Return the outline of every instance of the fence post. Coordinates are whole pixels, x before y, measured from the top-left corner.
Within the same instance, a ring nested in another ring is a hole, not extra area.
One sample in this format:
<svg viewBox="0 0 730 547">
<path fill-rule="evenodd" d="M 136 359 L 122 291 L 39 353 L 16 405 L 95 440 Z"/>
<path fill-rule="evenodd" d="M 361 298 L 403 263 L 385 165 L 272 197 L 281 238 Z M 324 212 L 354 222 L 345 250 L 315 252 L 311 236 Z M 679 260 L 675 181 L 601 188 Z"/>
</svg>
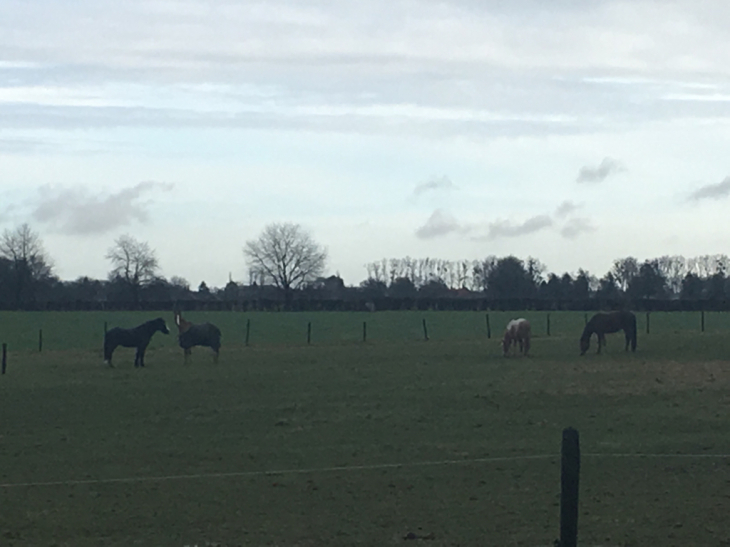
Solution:
<svg viewBox="0 0 730 547">
<path fill-rule="evenodd" d="M 427 327 L 425 318 L 423 318 L 422 322 L 423 324 L 424 338 L 425 342 L 429 340 Z"/>
<path fill-rule="evenodd" d="M 38 350 L 40 352 L 42 352 L 43 342 L 43 333 L 42 329 L 39 329 L 39 333 Z"/>
<path fill-rule="evenodd" d="M 563 429 L 561 457 L 561 488 L 560 511 L 560 547 L 577 547 L 578 515 L 579 476 L 580 468 L 580 459 L 579 436 L 578 431 L 571 427 Z"/>
<path fill-rule="evenodd" d="M 705 315 L 704 310 L 701 310 L 701 332 L 705 332 Z"/>
<path fill-rule="evenodd" d="M 646 334 L 650 334 L 650 312 L 646 312 Z"/>
<path fill-rule="evenodd" d="M 250 319 L 251 318 L 247 319 L 246 330 L 245 342 L 245 346 L 248 346 L 249 344 L 250 328 Z"/>
<path fill-rule="evenodd" d="M 308 345 L 311 344 L 311 322 L 308 322 L 307 337 L 307 343 Z"/>
<path fill-rule="evenodd" d="M 490 318 L 488 312 L 486 315 L 486 322 L 487 334 L 487 338 L 490 339 L 491 337 L 491 333 Z"/>
<path fill-rule="evenodd" d="M 547 336 L 550 336 L 551 334 L 550 314 L 551 313 L 547 313 L 547 331 Z"/>
<path fill-rule="evenodd" d="M 1 373 L 4 375 L 6 372 L 7 358 L 7 345 L 6 343 L 2 343 L 2 354 L 1 369 Z"/>
<path fill-rule="evenodd" d="M 367 340 L 367 323 L 365 320 L 363 323 L 363 332 L 362 336 L 363 338 L 363 342 L 366 342 Z"/>
</svg>

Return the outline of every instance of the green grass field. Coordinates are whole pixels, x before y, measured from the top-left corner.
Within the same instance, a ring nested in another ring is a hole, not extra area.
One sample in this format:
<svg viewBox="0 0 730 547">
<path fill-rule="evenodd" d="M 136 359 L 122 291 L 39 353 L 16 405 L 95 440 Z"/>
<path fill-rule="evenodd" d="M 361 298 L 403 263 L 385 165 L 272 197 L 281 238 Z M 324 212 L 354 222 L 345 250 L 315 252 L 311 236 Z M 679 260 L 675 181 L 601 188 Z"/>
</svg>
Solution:
<svg viewBox="0 0 730 547">
<path fill-rule="evenodd" d="M 706 314 L 706 332 L 701 334 L 699 314 L 651 314 L 651 334 L 645 334 L 645 316 L 641 313 L 638 353 L 624 354 L 622 335 L 609 335 L 605 354 L 578 357 L 577 341 L 584 322 L 583 313 L 551 313 L 551 336 L 546 335 L 546 313 L 489 313 L 493 337 L 487 340 L 485 313 L 399 313 L 361 314 L 190 313 L 191 321 L 212 320 L 224 331 L 221 358 L 215 366 L 208 349 L 197 348 L 187 366 L 173 336 L 156 335 L 146 357 L 146 369 L 133 369 L 133 350 L 117 349 L 114 370 L 101 366 L 102 324 L 130 326 L 157 314 L 47 313 L 0 314 L 0 340 L 10 347 L 7 375 L 0 377 L 0 544 L 15 546 L 355 545 L 502 546 L 549 546 L 558 535 L 559 453 L 562 428 L 573 425 L 580 431 L 582 454 L 579 543 L 587 546 L 730 545 L 730 524 L 726 519 L 730 482 L 730 372 L 730 314 Z M 497 340 L 506 321 L 517 314 L 532 319 L 534 338 L 531 358 L 502 358 Z M 244 347 L 246 320 L 251 319 L 250 347 Z M 368 343 L 362 343 L 362 321 L 368 321 Z M 38 329 L 43 329 L 44 351 L 38 352 Z M 306 345 L 307 323 L 312 322 L 312 345 Z M 423 318 L 427 321 L 430 341 L 423 341 Z"/>
</svg>

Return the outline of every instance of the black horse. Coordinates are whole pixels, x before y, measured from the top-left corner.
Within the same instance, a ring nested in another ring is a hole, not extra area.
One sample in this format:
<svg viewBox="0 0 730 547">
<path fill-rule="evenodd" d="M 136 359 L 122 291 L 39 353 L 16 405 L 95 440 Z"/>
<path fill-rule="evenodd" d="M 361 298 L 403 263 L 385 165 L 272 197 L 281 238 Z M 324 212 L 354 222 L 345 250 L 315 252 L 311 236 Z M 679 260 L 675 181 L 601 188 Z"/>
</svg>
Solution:
<svg viewBox="0 0 730 547">
<path fill-rule="evenodd" d="M 626 351 L 631 347 L 632 351 L 636 351 L 637 337 L 636 317 L 632 312 L 626 311 L 615 311 L 606 313 L 598 313 L 591 318 L 586 325 L 580 339 L 580 345 L 581 355 L 584 355 L 589 348 L 591 335 L 595 333 L 598 340 L 598 348 L 597 353 L 601 353 L 601 347 L 606 344 L 605 334 L 618 332 L 620 330 L 624 331 L 626 342 Z"/>
<path fill-rule="evenodd" d="M 144 353 L 153 335 L 158 331 L 169 335 L 169 331 L 163 318 L 157 318 L 130 329 L 126 329 L 118 327 L 113 328 L 106 333 L 104 341 L 104 355 L 105 363 L 112 367 L 112 355 L 115 349 L 119 346 L 136 348 L 135 367 L 144 367 Z"/>
</svg>

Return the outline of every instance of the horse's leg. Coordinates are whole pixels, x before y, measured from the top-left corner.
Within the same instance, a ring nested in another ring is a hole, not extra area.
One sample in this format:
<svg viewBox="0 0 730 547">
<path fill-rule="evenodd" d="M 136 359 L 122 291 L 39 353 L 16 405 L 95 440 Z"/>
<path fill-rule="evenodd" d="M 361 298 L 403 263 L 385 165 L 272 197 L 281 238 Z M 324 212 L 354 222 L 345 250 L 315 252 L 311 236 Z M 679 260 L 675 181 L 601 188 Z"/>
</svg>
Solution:
<svg viewBox="0 0 730 547">
<path fill-rule="evenodd" d="M 144 367 L 144 355 L 146 350 L 147 344 L 138 347 L 135 362 L 135 366 Z M 137 365 L 137 360 L 139 363 L 139 365 Z"/>
<path fill-rule="evenodd" d="M 604 340 L 603 336 L 599 333 L 597 333 L 597 354 L 601 354 L 602 342 Z"/>
</svg>

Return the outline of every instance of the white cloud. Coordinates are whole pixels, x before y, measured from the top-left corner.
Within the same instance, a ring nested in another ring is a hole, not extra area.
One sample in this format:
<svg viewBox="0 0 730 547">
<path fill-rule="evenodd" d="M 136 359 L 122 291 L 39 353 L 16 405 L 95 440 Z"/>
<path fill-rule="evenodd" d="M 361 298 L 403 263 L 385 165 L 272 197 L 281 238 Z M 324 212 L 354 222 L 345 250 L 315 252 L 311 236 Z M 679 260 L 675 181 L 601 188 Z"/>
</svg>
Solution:
<svg viewBox="0 0 730 547">
<path fill-rule="evenodd" d="M 87 235 L 105 233 L 136 222 L 145 224 L 149 219 L 148 208 L 149 202 L 142 201 L 143 197 L 157 190 L 171 190 L 173 185 L 158 182 L 146 181 L 113 193 L 92 193 L 86 187 L 70 188 L 54 188 L 50 186 L 40 187 L 38 200 L 32 213 L 33 220 L 48 225 L 62 233 L 72 235 Z"/>
</svg>

